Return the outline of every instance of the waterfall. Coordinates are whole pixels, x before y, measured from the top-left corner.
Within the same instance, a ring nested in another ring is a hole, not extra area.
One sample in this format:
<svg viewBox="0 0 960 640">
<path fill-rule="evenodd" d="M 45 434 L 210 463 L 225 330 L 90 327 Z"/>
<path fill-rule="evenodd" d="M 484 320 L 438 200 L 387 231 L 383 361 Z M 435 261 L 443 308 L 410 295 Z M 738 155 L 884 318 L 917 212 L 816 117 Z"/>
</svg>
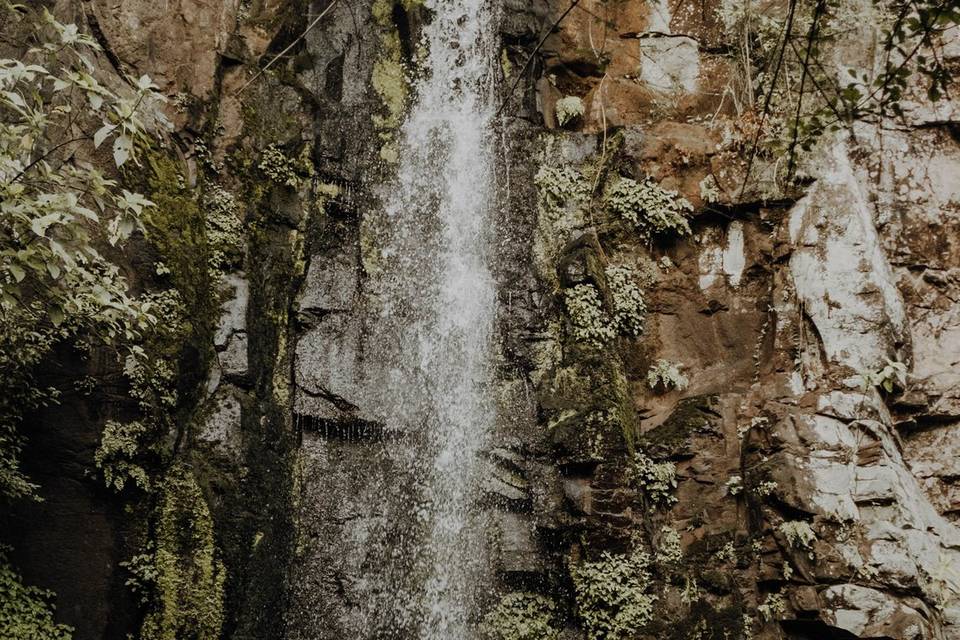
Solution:
<svg viewBox="0 0 960 640">
<path fill-rule="evenodd" d="M 394 499 L 415 506 L 415 527 L 379 545 L 394 545 L 383 566 L 367 577 L 381 611 L 365 617 L 379 619 L 381 637 L 417 637 L 427 640 L 463 640 L 471 637 L 471 616 L 485 567 L 484 544 L 486 529 L 476 496 L 483 449 L 493 425 L 491 355 L 497 293 L 490 269 L 491 213 L 495 205 L 493 140 L 491 134 L 494 109 L 492 69 L 497 59 L 496 9 L 489 0 L 426 0 L 432 17 L 422 36 L 428 53 L 412 89 L 413 101 L 402 129 L 396 181 L 385 186 L 384 197 L 388 240 L 383 251 L 384 267 L 376 292 L 381 306 L 373 351 L 388 371 L 378 403 L 388 428 L 408 435 L 408 446 L 389 451 L 393 465 L 408 477 Z"/>
</svg>

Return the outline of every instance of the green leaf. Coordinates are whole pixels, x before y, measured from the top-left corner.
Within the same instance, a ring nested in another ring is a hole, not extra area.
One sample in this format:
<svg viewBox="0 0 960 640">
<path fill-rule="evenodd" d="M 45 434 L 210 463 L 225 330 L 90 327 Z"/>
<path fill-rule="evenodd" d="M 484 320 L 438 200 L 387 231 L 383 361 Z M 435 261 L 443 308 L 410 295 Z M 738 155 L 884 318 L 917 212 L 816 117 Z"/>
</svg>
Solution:
<svg viewBox="0 0 960 640">
<path fill-rule="evenodd" d="M 127 134 L 123 134 L 114 139 L 113 152 L 115 163 L 118 168 L 122 166 L 129 158 L 132 152 L 133 146 L 133 140 Z"/>
<path fill-rule="evenodd" d="M 104 124 L 94 135 L 93 140 L 95 148 L 99 148 L 108 135 L 116 128 L 116 125 L 110 124 Z"/>
<path fill-rule="evenodd" d="M 64 312 L 62 308 L 58 305 L 52 305 L 49 310 L 49 316 L 51 321 L 55 326 L 59 327 L 63 322 L 65 318 Z"/>
<path fill-rule="evenodd" d="M 38 236 L 44 236 L 48 228 L 53 224 L 61 220 L 61 214 L 55 212 L 36 218 L 31 221 L 31 230 Z"/>
<path fill-rule="evenodd" d="M 15 281 L 19 283 L 26 277 L 26 272 L 19 265 L 13 264 L 8 265 L 8 270 L 13 276 Z"/>
<path fill-rule="evenodd" d="M 46 265 L 48 271 L 53 279 L 58 279 L 61 273 L 61 269 L 59 265 L 55 262 L 47 262 Z"/>
</svg>

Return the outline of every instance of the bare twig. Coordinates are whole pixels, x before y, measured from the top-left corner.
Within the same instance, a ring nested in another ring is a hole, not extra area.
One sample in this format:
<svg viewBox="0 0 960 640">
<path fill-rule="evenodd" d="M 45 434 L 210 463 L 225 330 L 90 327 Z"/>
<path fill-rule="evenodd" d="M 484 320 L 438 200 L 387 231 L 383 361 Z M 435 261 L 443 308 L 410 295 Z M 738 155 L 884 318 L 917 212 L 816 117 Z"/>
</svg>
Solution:
<svg viewBox="0 0 960 640">
<path fill-rule="evenodd" d="M 521 80 L 538 52 L 545 42 L 545 41 L 554 30 L 578 4 L 580 0 L 573 0 L 569 6 L 551 26 L 541 38 L 533 50 L 511 86 L 509 91 L 494 116 L 495 120 L 499 116 L 508 104 Z"/>
<path fill-rule="evenodd" d="M 236 92 L 237 97 L 244 91 L 268 69 L 279 59 L 283 56 L 308 34 L 330 10 L 336 5 L 339 0 L 332 0 L 327 6 L 307 27 L 299 36 L 265 65 L 245 84 Z"/>
<path fill-rule="evenodd" d="M 820 18 L 825 8 L 825 0 L 818 0 L 814 8 L 813 19 L 807 38 L 807 45 L 802 66 L 802 72 L 791 140 L 788 152 L 787 180 L 789 181 L 793 175 L 795 164 L 795 152 L 799 137 L 799 126 L 806 82 L 808 75 L 812 77 L 812 73 L 809 69 L 810 60 L 817 34 Z M 791 41 L 791 46 L 795 49 Z"/>
<path fill-rule="evenodd" d="M 790 0 L 789 11 L 784 31 L 784 38 L 765 100 L 761 116 L 748 159 L 747 168 L 738 198 L 742 199 L 748 183 L 763 127 L 764 122 L 768 113 L 785 54 L 791 35 L 797 0 Z"/>
</svg>

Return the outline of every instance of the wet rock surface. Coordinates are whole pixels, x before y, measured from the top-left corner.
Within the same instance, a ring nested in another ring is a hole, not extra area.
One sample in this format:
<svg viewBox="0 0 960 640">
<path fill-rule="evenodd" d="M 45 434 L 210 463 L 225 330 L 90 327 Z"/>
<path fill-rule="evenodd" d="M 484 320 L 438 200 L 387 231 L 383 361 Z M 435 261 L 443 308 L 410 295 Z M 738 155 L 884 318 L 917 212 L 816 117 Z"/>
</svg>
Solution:
<svg viewBox="0 0 960 640">
<path fill-rule="evenodd" d="M 494 276 L 498 281 L 496 428 L 485 458 L 478 509 L 489 515 L 489 564 L 496 581 L 483 606 L 512 591 L 533 591 L 555 601 L 566 639 L 586 638 L 570 568 L 640 546 L 655 559 L 647 592 L 656 596 L 656 616 L 638 638 L 960 638 L 960 434 L 960 149 L 955 102 L 912 109 L 896 129 L 867 127 L 814 151 L 813 171 L 800 193 L 772 194 L 764 162 L 752 168 L 762 186 L 742 189 L 751 119 L 724 91 L 741 74 L 715 3 L 603 3 L 603 19 L 576 9 L 548 36 L 500 121 L 502 190 L 495 220 Z M 374 452 L 388 448 L 404 456 L 404 435 L 383 430 L 383 363 L 369 357 L 379 311 L 372 283 L 384 263 L 377 249 L 381 186 L 392 171 L 388 100 L 401 89 L 381 84 L 384 59 L 408 65 L 421 13 L 398 2 L 385 18 L 372 3 L 336 7 L 272 73 L 239 95 L 256 68 L 293 41 L 323 3 L 59 3 L 66 15 L 85 19 L 105 46 L 104 73 L 151 73 L 170 97 L 181 94 L 212 105 L 210 112 L 170 109 L 186 167 L 196 166 L 202 121 L 216 112 L 220 126 L 209 142 L 229 181 L 247 180 L 254 152 L 273 144 L 292 150 L 310 142 L 310 187 L 273 189 L 245 240 L 260 251 L 227 277 L 200 418 L 189 430 L 228 572 L 228 638 L 357 638 L 359 584 L 372 569 L 365 545 L 371 535 L 392 531 L 401 554 L 415 499 L 400 490 L 419 479 L 393 477 Z M 27 454 L 47 500 L 6 520 L 27 578 L 58 593 L 58 617 L 76 626 L 78 640 L 123 637 L 138 615 L 117 563 L 134 554 L 116 502 L 88 474 L 104 416 L 88 410 L 111 397 L 68 401 L 36 418 L 61 430 L 39 430 Z M 597 352 L 576 341 L 564 290 L 587 284 L 611 300 L 608 266 L 628 266 L 641 276 L 645 309 L 640 335 L 617 335 Z M 650 177 L 692 204 L 689 236 L 645 238 L 602 208 L 603 179 L 612 174 L 636 180 Z M 503 3 L 504 56 L 514 74 L 567 5 L 552 1 Z M 662 501 L 637 477 L 637 454 L 675 471 Z M 572 169 L 587 185 L 561 184 L 562 201 L 544 208 L 544 169 Z M 650 385 L 647 372 L 660 360 L 676 363 L 688 379 L 683 388 Z M 567 95 L 582 98 L 585 114 L 562 128 L 555 103 Z M 907 368 L 889 389 L 862 382 L 891 361 Z M 680 557 L 666 561 L 665 528 L 677 533 Z"/>
</svg>

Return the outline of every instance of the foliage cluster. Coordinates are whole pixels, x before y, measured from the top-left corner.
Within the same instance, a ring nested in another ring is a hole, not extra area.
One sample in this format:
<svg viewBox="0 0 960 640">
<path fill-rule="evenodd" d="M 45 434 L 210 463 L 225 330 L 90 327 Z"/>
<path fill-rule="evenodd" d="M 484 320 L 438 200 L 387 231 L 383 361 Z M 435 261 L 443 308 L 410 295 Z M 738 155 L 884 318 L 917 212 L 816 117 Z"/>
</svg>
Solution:
<svg viewBox="0 0 960 640">
<path fill-rule="evenodd" d="M 53 608 L 49 601 L 54 596 L 51 592 L 23 584 L 22 576 L 9 564 L 7 556 L 8 549 L 0 545 L 0 637 L 19 640 L 70 640 L 73 630 L 68 626 L 55 623 L 53 616 Z"/>
<path fill-rule="evenodd" d="M 869 388 L 879 386 L 888 393 L 892 393 L 897 386 L 904 387 L 906 382 L 907 368 L 905 364 L 887 359 L 885 366 L 874 371 L 867 371 L 860 374 L 861 382 L 861 387 L 865 390 Z"/>
<path fill-rule="evenodd" d="M 589 640 L 627 640 L 637 637 L 638 632 L 653 618 L 653 606 L 657 596 L 648 593 L 651 581 L 649 569 L 650 559 L 648 554 L 638 549 L 627 555 L 614 555 L 604 550 L 597 561 L 589 561 L 569 568 L 574 585 L 578 612 Z"/>
<path fill-rule="evenodd" d="M 565 303 L 573 325 L 573 336 L 576 341 L 591 345 L 600 348 L 615 337 L 617 332 L 612 319 L 604 307 L 599 291 L 591 284 L 580 284 L 565 290 Z"/>
<path fill-rule="evenodd" d="M 804 521 L 785 521 L 779 525 L 778 529 L 784 536 L 790 545 L 797 549 L 810 549 L 812 545 L 816 540 L 816 534 L 808 523 Z"/>
<path fill-rule="evenodd" d="M 675 503 L 677 500 L 672 491 L 677 487 L 676 468 L 672 462 L 656 462 L 641 452 L 636 452 L 633 458 L 632 464 L 629 470 L 629 475 L 633 483 L 647 498 L 653 505 L 662 506 L 668 506 Z"/>
<path fill-rule="evenodd" d="M 579 171 L 568 165 L 557 167 L 542 167 L 535 176 L 534 181 L 538 189 L 540 206 L 547 215 L 554 221 L 561 219 L 565 210 L 569 206 L 579 207 L 587 202 L 590 196 L 590 187 L 587 181 Z"/>
<path fill-rule="evenodd" d="M 566 96 L 556 101 L 555 109 L 558 125 L 563 127 L 584 115 L 585 109 L 582 99 L 576 96 Z"/>
<path fill-rule="evenodd" d="M 121 246 L 135 230 L 142 228 L 140 219 L 154 204 L 139 194 L 124 189 L 83 159 L 111 140 L 114 163 L 119 168 L 135 157 L 137 145 L 149 141 L 143 112 L 161 98 L 146 75 L 133 82 L 134 88 L 118 93 L 101 84 L 93 75 L 98 44 L 74 25 L 60 23 L 45 10 L 40 13 L 36 43 L 18 59 L 0 59 L 0 309 L 0 367 L 5 372 L 0 384 L 0 494 L 13 498 L 31 495 L 33 487 L 19 470 L 19 454 L 23 440 L 18 428 L 24 414 L 57 398 L 57 392 L 34 379 L 36 368 L 59 342 L 82 336 L 87 342 L 119 346 L 120 341 L 131 342 L 157 321 L 151 302 L 129 297 L 127 282 L 103 249 Z M 10 19 L 21 20 L 21 8 L 6 4 L 0 9 Z M 162 116 L 152 112 L 153 121 L 163 125 Z"/>
<path fill-rule="evenodd" d="M 555 640 L 559 638 L 558 622 L 556 618 L 556 605 L 553 600 L 538 594 L 527 592 L 512 592 L 502 597 L 496 607 L 484 617 L 480 630 L 484 640 Z"/>
<path fill-rule="evenodd" d="M 680 534 L 674 529 L 665 525 L 661 529 L 654 559 L 658 566 L 668 569 L 676 566 L 683 560 L 683 553 Z"/>
<path fill-rule="evenodd" d="M 670 389 L 685 390 L 689 382 L 687 378 L 680 370 L 680 365 L 660 358 L 649 370 L 647 374 L 647 378 L 648 386 L 652 389 L 656 389 L 658 385 L 665 389 Z"/>
<path fill-rule="evenodd" d="M 643 330 L 643 322 L 646 311 L 646 307 L 641 289 L 638 283 L 639 277 L 635 269 L 625 266 L 610 265 L 604 269 L 612 299 L 613 310 L 612 319 L 614 327 L 621 335 L 630 336 L 639 336 Z"/>
<path fill-rule="evenodd" d="M 608 209 L 621 218 L 630 222 L 646 237 L 667 233 L 671 233 L 681 236 L 689 235 L 691 231 L 686 215 L 693 211 L 692 205 L 676 192 L 664 189 L 651 178 L 638 181 L 620 176 L 606 191 L 605 200 Z"/>
<path fill-rule="evenodd" d="M 305 146 L 300 156 L 296 158 L 290 158 L 278 145 L 270 145 L 262 153 L 258 166 L 261 171 L 273 182 L 293 188 L 297 188 L 313 175 L 313 169 L 309 159 L 310 146 Z"/>
<path fill-rule="evenodd" d="M 604 273 L 610 297 L 610 309 L 605 305 L 599 289 L 591 284 L 579 284 L 564 291 L 566 307 L 573 326 L 573 337 L 577 341 L 599 348 L 618 336 L 639 336 L 642 332 L 646 308 L 636 271 L 630 267 L 612 265 L 605 268 Z"/>
</svg>

